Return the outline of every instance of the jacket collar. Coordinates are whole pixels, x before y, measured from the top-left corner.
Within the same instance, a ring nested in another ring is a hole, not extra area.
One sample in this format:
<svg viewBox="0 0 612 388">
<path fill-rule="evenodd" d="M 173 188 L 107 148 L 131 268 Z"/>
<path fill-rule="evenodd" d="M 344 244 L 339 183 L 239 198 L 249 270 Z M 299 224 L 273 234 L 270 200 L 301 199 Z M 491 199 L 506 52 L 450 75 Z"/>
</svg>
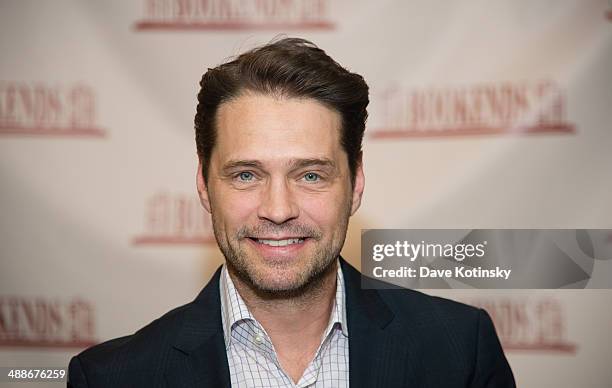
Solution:
<svg viewBox="0 0 612 388">
<path fill-rule="evenodd" d="M 348 307 L 348 321 L 349 329 L 355 326 L 365 326 L 383 329 L 393 320 L 394 316 L 392 312 L 387 306 L 380 296 L 376 289 L 362 289 L 362 274 L 353 267 L 340 256 L 340 262 L 345 279 L 346 303 Z M 364 282 L 368 280 L 364 277 Z"/>
<path fill-rule="evenodd" d="M 175 355 L 177 359 L 166 372 L 166 382 L 168 386 L 196 387 L 230 387 L 230 377 L 223 335 L 220 304 L 219 283 L 221 268 L 219 268 L 209 282 L 192 303 L 183 307 L 185 310 L 184 317 L 173 347 L 179 353 Z"/>
<path fill-rule="evenodd" d="M 415 380 L 411 371 L 418 361 L 414 359 L 419 352 L 408 342 L 411 337 L 410 325 L 406 325 L 406 316 L 402 325 L 394 325 L 395 314 L 391 310 L 378 289 L 397 288 L 365 277 L 342 259 L 341 260 L 345 276 L 347 297 L 349 334 L 349 354 L 350 388 L 357 388 L 397 386 L 411 385 Z"/>
</svg>

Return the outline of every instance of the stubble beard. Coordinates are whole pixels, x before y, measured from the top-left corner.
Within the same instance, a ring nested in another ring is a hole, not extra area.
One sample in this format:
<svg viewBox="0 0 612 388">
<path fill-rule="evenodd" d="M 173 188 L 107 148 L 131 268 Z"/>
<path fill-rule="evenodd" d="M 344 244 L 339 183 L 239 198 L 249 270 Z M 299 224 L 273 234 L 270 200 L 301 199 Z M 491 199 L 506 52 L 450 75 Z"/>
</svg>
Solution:
<svg viewBox="0 0 612 388">
<path fill-rule="evenodd" d="M 234 236 L 222 236 L 222 228 L 213 215 L 213 226 L 215 237 L 224 256 L 230 274 L 235 276 L 262 300 L 298 299 L 308 295 L 315 297 L 323 281 L 336 269 L 336 261 L 344 244 L 348 225 L 350 211 L 340 219 L 336 230 L 337 236 L 332 238 L 326 243 L 321 242 L 323 237 L 322 233 L 318 230 L 308 226 L 292 223 L 278 225 L 267 221 L 252 228 L 248 227 L 241 227 Z M 315 249 L 310 258 L 300 258 L 301 261 L 306 261 L 306 265 L 298 274 L 292 273 L 290 281 L 280 283 L 275 279 L 271 279 L 270 272 L 276 268 L 282 272 L 293 264 L 282 261 L 267 260 L 264 270 L 259 269 L 245 248 L 247 236 L 265 235 L 270 233 L 308 236 L 315 245 Z"/>
</svg>

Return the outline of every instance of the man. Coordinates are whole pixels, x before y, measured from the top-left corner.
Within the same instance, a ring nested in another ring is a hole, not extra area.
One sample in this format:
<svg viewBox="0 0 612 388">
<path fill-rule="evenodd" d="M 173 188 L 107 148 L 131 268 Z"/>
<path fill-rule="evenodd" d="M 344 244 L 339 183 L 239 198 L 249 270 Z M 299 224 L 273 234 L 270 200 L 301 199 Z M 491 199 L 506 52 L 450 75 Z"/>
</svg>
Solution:
<svg viewBox="0 0 612 388">
<path fill-rule="evenodd" d="M 361 290 L 359 273 L 339 256 L 346 234 L 349 217 L 358 210 L 364 188 L 361 147 L 367 114 L 368 88 L 362 77 L 344 69 L 317 47 L 303 39 L 284 39 L 245 53 L 236 59 L 206 72 L 202 79 L 195 122 L 198 157 L 197 186 L 203 207 L 212 214 L 215 237 L 227 261 L 193 302 L 172 311 L 132 335 L 102 343 L 71 359 L 68 384 L 77 387 L 166 386 L 189 387 L 490 387 L 514 387 L 513 377 L 487 313 L 481 310 L 408 290 Z"/>
</svg>

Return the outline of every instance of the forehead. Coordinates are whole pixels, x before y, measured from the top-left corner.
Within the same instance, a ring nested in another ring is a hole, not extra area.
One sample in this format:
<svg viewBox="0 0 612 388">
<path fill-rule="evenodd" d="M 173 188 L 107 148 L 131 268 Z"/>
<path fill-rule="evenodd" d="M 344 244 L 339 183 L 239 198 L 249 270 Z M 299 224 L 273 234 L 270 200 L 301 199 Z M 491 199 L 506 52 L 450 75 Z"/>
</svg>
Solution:
<svg viewBox="0 0 612 388">
<path fill-rule="evenodd" d="M 267 161 L 285 161 L 290 159 L 323 157 L 333 159 L 343 157 L 340 142 L 341 117 L 339 113 L 311 98 L 278 98 L 273 96 L 258 94 L 244 94 L 221 105 L 217 113 L 216 126 L 217 135 L 212 157 L 222 163 L 228 160 L 245 159 Z"/>
</svg>

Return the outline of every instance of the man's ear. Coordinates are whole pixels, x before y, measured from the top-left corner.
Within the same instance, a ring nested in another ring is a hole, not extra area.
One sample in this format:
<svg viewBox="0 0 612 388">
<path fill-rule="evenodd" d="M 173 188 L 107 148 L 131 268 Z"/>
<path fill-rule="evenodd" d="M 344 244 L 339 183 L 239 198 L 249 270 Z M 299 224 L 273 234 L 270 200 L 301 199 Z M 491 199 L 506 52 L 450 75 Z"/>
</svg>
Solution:
<svg viewBox="0 0 612 388">
<path fill-rule="evenodd" d="M 202 171 L 203 168 L 201 158 L 198 163 L 198 166 L 196 180 L 196 184 L 201 203 L 204 208 L 210 213 L 211 213 L 210 203 L 208 194 L 208 190 Z"/>
<path fill-rule="evenodd" d="M 355 179 L 353 187 L 352 198 L 351 212 L 351 216 L 357 211 L 360 206 L 365 184 L 365 177 L 363 172 L 362 153 L 360 151 L 358 158 L 355 175 Z"/>
</svg>

